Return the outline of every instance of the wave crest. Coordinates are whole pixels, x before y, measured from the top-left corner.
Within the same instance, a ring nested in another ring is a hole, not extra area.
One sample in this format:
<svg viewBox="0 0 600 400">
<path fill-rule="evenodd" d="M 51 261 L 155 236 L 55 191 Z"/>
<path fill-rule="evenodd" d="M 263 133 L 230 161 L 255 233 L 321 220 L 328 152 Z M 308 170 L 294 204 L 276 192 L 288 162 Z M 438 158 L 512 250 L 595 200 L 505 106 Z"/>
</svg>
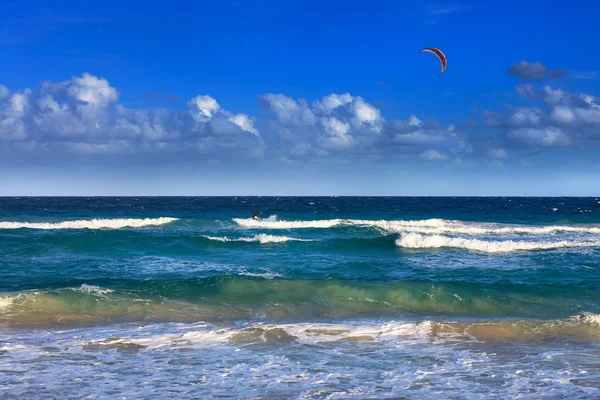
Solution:
<svg viewBox="0 0 600 400">
<path fill-rule="evenodd" d="M 495 234 L 501 235 L 514 234 L 549 235 L 560 232 L 577 233 L 600 234 L 600 226 L 583 226 L 561 225 L 543 226 L 509 225 L 496 223 L 474 222 L 469 222 L 454 220 L 435 219 L 417 220 L 369 220 L 347 219 L 303 220 L 287 221 L 277 220 L 275 215 L 265 219 L 259 220 L 234 218 L 233 221 L 239 225 L 246 228 L 283 229 L 332 228 L 332 227 L 353 226 L 378 228 L 390 232 L 411 232 L 427 234 L 437 234 L 452 233 L 472 235 Z"/>
<path fill-rule="evenodd" d="M 264 234 L 258 234 L 253 237 L 229 238 L 225 236 L 221 237 L 207 236 L 201 236 L 210 240 L 224 242 L 258 242 L 262 244 L 273 243 L 280 243 L 290 241 L 312 241 L 314 240 L 306 239 L 295 238 L 284 236 L 279 236 Z"/>
<path fill-rule="evenodd" d="M 529 241 L 515 241 L 511 240 L 501 241 L 488 241 L 476 239 L 469 239 L 457 237 L 450 237 L 439 235 L 423 235 L 415 233 L 406 233 L 396 240 L 396 245 L 400 247 L 418 249 L 451 247 L 490 253 L 498 253 L 520 251 L 547 250 L 550 249 L 576 247 L 600 247 L 600 241 L 554 241 L 556 242 L 542 241 L 537 242 Z"/>
<path fill-rule="evenodd" d="M 293 221 L 280 221 L 276 219 L 276 216 L 272 216 L 266 219 L 255 220 L 251 218 L 244 219 L 236 218 L 232 220 L 239 225 L 246 228 L 280 229 L 295 229 L 318 228 L 329 228 L 341 225 L 344 220 L 340 219 L 299 221 L 301 220 Z"/>
<path fill-rule="evenodd" d="M 125 219 L 102 219 L 80 220 L 76 220 L 53 223 L 13 222 L 0 222 L 0 229 L 20 229 L 24 228 L 49 230 L 54 229 L 108 229 L 135 228 L 150 226 L 157 226 L 167 224 L 178 220 L 178 218 L 162 217 L 157 218 L 153 218 L 135 219 L 131 218 Z"/>
</svg>

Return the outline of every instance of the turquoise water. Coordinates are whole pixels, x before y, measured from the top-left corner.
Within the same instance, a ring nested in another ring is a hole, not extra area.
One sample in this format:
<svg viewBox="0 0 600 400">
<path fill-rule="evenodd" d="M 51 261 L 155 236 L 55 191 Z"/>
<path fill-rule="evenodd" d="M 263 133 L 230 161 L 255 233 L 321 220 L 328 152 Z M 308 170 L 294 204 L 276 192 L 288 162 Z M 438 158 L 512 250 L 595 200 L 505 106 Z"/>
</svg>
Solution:
<svg viewBox="0 0 600 400">
<path fill-rule="evenodd" d="M 269 398 L 380 398 L 443 395 L 447 398 L 489 398 L 497 395 L 584 398 L 600 396 L 600 198 L 415 198 L 281 197 L 180 197 L 176 198 L 0 198 L 0 398 L 98 397 Z M 258 222 L 249 218 L 251 212 L 268 208 Z"/>
</svg>

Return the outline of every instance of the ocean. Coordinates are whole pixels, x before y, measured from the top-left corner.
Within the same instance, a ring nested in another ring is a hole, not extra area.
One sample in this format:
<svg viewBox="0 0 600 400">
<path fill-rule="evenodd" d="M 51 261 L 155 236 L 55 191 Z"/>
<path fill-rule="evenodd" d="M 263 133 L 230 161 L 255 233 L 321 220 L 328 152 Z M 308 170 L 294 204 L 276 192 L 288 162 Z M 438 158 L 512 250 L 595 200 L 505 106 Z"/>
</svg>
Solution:
<svg viewBox="0 0 600 400">
<path fill-rule="evenodd" d="M 406 398 L 483 399 L 503 397 L 538 398 L 600 398 L 600 198 L 336 197 L 0 197 L 0 399 L 106 399 L 110 398 L 361 399 Z M 266 210 L 258 221 L 251 218 L 252 211 Z"/>
</svg>

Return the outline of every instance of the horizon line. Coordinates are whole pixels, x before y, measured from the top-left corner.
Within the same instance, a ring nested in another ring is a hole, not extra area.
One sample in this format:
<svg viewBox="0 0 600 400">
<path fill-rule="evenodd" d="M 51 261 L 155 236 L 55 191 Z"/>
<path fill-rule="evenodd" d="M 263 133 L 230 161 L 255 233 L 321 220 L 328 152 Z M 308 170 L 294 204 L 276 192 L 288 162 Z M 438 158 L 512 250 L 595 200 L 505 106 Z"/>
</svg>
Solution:
<svg viewBox="0 0 600 400">
<path fill-rule="evenodd" d="M 234 197 L 249 197 L 296 198 L 300 197 L 345 198 L 367 197 L 386 198 L 595 198 L 600 197 L 600 194 L 596 195 L 584 195 L 580 196 L 570 195 L 0 195 L 0 199 L 9 198 L 103 198 L 170 198 L 193 197 L 204 198 L 211 197 L 231 198 Z"/>
</svg>

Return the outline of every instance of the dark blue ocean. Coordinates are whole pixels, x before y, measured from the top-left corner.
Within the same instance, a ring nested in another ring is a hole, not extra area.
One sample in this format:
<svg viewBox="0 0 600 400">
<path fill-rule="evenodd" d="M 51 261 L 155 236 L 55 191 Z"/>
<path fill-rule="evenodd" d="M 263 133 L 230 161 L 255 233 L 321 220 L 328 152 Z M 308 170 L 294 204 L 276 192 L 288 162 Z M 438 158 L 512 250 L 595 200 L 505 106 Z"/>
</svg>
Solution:
<svg viewBox="0 0 600 400">
<path fill-rule="evenodd" d="M 600 398 L 600 198 L 334 197 L 115 197 L 74 198 L 0 198 L 0 399 L 128 398 L 357 399 L 372 398 Z M 260 220 L 250 218 L 252 211 L 262 211 Z"/>
</svg>

